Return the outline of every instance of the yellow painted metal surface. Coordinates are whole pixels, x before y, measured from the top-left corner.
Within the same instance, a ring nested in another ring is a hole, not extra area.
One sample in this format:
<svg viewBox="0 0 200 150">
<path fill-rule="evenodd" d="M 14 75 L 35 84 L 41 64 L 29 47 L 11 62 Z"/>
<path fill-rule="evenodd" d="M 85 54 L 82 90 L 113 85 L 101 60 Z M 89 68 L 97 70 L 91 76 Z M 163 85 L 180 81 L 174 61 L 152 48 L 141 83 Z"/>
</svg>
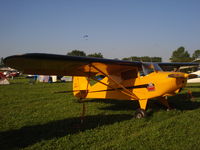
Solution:
<svg viewBox="0 0 200 150">
<path fill-rule="evenodd" d="M 172 72 L 153 72 L 145 76 L 139 76 L 136 78 L 132 78 L 128 80 L 125 80 L 121 79 L 119 75 L 117 75 L 118 79 L 116 80 L 118 83 L 113 82 L 112 78 L 115 79 L 114 75 L 110 75 L 110 77 L 105 77 L 94 85 L 89 85 L 88 79 L 85 77 L 74 77 L 74 81 L 73 85 L 74 95 L 80 98 L 91 98 L 108 99 L 129 100 L 138 100 L 140 105 L 140 108 L 145 109 L 146 109 L 147 102 L 148 100 L 153 98 L 157 98 L 174 95 L 178 92 L 180 88 L 183 88 L 186 84 L 187 77 L 188 75 L 184 73 Z M 128 91 L 134 94 L 139 99 L 136 99 L 129 95 L 123 92 L 126 92 L 121 86 L 125 87 Z M 169 77 L 170 75 L 174 76 L 176 77 Z M 165 103 L 167 106 L 166 102 Z"/>
</svg>

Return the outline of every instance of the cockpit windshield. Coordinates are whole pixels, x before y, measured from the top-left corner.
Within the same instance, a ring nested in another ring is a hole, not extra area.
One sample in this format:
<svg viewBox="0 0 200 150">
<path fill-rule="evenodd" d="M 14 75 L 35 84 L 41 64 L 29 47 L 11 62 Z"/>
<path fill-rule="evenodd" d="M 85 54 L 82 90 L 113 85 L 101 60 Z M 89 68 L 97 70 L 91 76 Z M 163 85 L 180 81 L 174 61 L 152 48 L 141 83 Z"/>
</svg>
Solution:
<svg viewBox="0 0 200 150">
<path fill-rule="evenodd" d="M 153 72 L 162 71 L 163 71 L 158 64 L 154 63 L 143 63 L 142 66 L 142 73 L 143 75 L 147 75 Z"/>
</svg>

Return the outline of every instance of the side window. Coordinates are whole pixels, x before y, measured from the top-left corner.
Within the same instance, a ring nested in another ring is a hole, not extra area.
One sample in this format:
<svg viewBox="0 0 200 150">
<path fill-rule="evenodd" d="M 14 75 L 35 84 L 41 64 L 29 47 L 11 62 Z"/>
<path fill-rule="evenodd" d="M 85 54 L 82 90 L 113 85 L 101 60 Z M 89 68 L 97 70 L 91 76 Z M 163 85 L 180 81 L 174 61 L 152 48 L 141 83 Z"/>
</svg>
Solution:
<svg viewBox="0 0 200 150">
<path fill-rule="evenodd" d="M 144 72 L 143 71 L 142 69 L 140 72 L 140 76 L 145 76 Z"/>
<path fill-rule="evenodd" d="M 154 63 L 143 63 L 142 66 L 141 76 L 144 76 L 150 74 L 150 73 L 160 71 L 158 72 L 163 71 L 158 64 Z"/>
<path fill-rule="evenodd" d="M 154 72 L 154 68 L 153 64 L 150 64 L 146 63 L 148 64 L 143 64 L 142 67 L 144 75 L 147 75 L 153 72 Z"/>
</svg>

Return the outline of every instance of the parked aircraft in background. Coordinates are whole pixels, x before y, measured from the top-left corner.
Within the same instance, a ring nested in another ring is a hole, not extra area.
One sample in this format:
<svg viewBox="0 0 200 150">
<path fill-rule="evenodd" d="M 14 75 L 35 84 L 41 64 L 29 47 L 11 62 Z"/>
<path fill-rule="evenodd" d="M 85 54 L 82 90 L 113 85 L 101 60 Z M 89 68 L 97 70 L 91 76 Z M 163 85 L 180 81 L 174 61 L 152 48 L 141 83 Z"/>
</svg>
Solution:
<svg viewBox="0 0 200 150">
<path fill-rule="evenodd" d="M 196 74 L 197 76 L 197 78 L 189 79 L 188 78 L 187 83 L 200 83 L 200 70 L 199 70 L 195 72 L 192 72 L 192 74 Z"/>
</svg>

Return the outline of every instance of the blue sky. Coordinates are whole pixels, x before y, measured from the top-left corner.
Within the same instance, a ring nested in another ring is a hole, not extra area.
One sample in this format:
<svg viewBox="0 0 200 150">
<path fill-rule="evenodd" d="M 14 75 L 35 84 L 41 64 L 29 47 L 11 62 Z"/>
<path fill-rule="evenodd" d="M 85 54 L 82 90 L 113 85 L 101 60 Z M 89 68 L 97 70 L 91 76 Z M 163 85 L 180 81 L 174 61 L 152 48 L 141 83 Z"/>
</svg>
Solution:
<svg viewBox="0 0 200 150">
<path fill-rule="evenodd" d="M 5 57 L 10 55 L 26 53 L 39 52 L 61 54 L 65 54 L 74 49 L 84 50 L 87 53 L 101 52 L 107 58 L 120 58 L 132 56 L 156 56 L 163 57 L 164 61 L 168 61 L 168 59 L 171 55 L 173 50 L 183 46 L 192 54 L 195 49 L 200 49 L 200 0 L 0 0 L 0 57 Z M 88 35 L 87 40 L 82 36 Z"/>
</svg>

